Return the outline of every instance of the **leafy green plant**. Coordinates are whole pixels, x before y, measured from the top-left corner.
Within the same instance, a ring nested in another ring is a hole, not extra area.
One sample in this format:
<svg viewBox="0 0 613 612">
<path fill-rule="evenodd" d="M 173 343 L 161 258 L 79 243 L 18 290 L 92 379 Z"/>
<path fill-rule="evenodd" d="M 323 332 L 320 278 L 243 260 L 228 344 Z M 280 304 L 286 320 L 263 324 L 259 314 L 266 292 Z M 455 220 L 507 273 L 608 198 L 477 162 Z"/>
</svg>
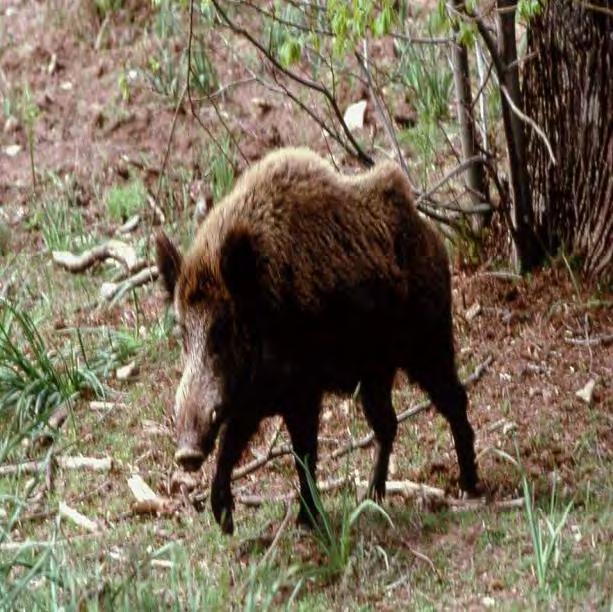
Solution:
<svg viewBox="0 0 613 612">
<path fill-rule="evenodd" d="M 559 562 L 561 547 L 561 533 L 566 524 L 573 505 L 572 499 L 557 517 L 557 511 L 556 478 L 553 481 L 547 514 L 540 508 L 535 508 L 534 497 L 534 488 L 530 483 L 526 472 L 519 460 L 514 458 L 506 452 L 499 449 L 495 449 L 496 454 L 514 465 L 519 471 L 521 475 L 522 488 L 526 521 L 533 546 L 534 560 L 533 567 L 535 571 L 540 589 L 548 587 L 550 579 L 549 573 L 552 561 L 557 566 Z M 519 451 L 516 443 L 516 454 L 519 458 Z"/>
<path fill-rule="evenodd" d="M 124 2 L 123 0 L 94 0 L 94 4 L 96 11 L 101 18 L 105 18 L 111 14 L 116 12 L 123 8 Z"/>
<path fill-rule="evenodd" d="M 49 544 L 38 551 L 27 541 L 3 554 L 0 563 L 0 610 L 16 609 L 15 603 L 22 595 L 30 593 L 30 587 L 33 581 L 48 576 L 47 570 L 52 554 L 53 541 L 55 537 L 54 531 Z M 4 516 L 0 516 L 0 545 L 10 542 L 12 530 L 19 520 L 26 505 L 26 497 L 36 483 L 37 479 L 26 490 L 25 494 L 9 490 L 7 484 L 0 488 L 0 506 L 4 511 Z M 25 439 L 31 436 L 43 426 L 49 413 L 41 413 L 25 423 L 16 431 L 4 430 L 0 440 L 0 465 L 4 464 Z M 49 452 L 43 461 L 44 465 L 52 458 Z"/>
<path fill-rule="evenodd" d="M 352 532 L 355 525 L 361 516 L 367 511 L 379 514 L 393 527 L 391 519 L 382 507 L 370 499 L 366 499 L 353 508 L 348 495 L 343 497 L 340 525 L 337 527 L 325 507 L 315 482 L 309 470 L 307 470 L 307 478 L 309 489 L 313 497 L 316 511 L 316 517 L 309 513 L 314 526 L 314 534 L 320 549 L 327 561 L 324 566 L 315 568 L 306 572 L 321 576 L 327 579 L 332 578 L 342 573 L 348 564 L 353 548 Z M 297 460 L 304 466 L 303 462 L 299 459 Z"/>
<path fill-rule="evenodd" d="M 220 152 L 218 146 L 210 145 L 208 152 L 208 156 L 210 161 L 209 170 L 212 194 L 214 203 L 219 202 L 230 190 L 234 182 L 234 170 L 233 161 L 234 157 L 230 140 L 227 136 L 220 145 L 223 152 Z"/>
<path fill-rule="evenodd" d="M 534 558 L 533 566 L 537 576 L 539 587 L 546 588 L 549 582 L 549 570 L 553 561 L 556 567 L 559 561 L 562 530 L 566 524 L 573 505 L 572 500 L 565 506 L 560 516 L 556 517 L 556 479 L 553 482 L 548 513 L 535 509 L 533 497 L 533 490 L 524 471 L 522 469 L 522 485 L 526 518 L 533 546 Z"/>
<path fill-rule="evenodd" d="M 34 156 L 35 133 L 34 135 L 35 128 L 40 112 L 38 107 L 33 98 L 27 85 L 24 89 L 21 103 L 22 113 L 22 120 L 25 126 L 28 145 L 32 183 L 33 188 L 36 188 L 36 176 Z"/>
<path fill-rule="evenodd" d="M 55 201 L 43 205 L 41 213 L 40 224 L 41 231 L 44 243 L 49 250 L 71 250 L 77 242 L 79 247 L 83 247 L 92 242 L 88 239 L 89 235 L 85 228 L 83 218 L 80 212 L 69 208 L 63 201 Z"/>
<path fill-rule="evenodd" d="M 154 30 L 156 35 L 160 38 L 165 39 L 180 33 L 180 19 L 179 12 L 180 8 L 178 3 L 171 0 L 153 0 L 152 3 L 157 9 L 154 21 Z"/>
<path fill-rule="evenodd" d="M 152 54 L 149 58 L 147 67 L 144 71 L 145 76 L 154 91 L 160 95 L 168 98 L 171 103 L 176 104 L 180 96 L 180 84 L 185 73 L 181 66 L 181 56 L 173 52 L 165 46 L 159 45 L 158 50 Z"/>
<path fill-rule="evenodd" d="M 432 47 L 423 48 L 400 41 L 396 44 L 400 55 L 399 74 L 405 84 L 413 93 L 412 102 L 421 120 L 434 122 L 444 119 L 448 116 L 453 83 L 453 73 L 441 59 L 439 50 Z"/>
<path fill-rule="evenodd" d="M 191 61 L 190 85 L 192 90 L 204 95 L 210 94 L 217 86 L 217 76 L 213 65 L 208 56 L 205 46 L 199 41 L 192 50 Z"/>
<path fill-rule="evenodd" d="M 107 211 L 112 220 L 119 222 L 124 221 L 138 212 L 142 207 L 145 201 L 146 193 L 143 183 L 139 180 L 134 180 L 126 185 L 117 185 L 110 188 L 107 193 L 105 198 L 106 202 Z"/>
<path fill-rule="evenodd" d="M 0 299 L 0 416 L 12 417 L 17 429 L 33 418 L 47 413 L 51 410 L 69 401 L 85 390 L 89 390 L 96 395 L 103 395 L 103 386 L 95 372 L 88 367 L 87 363 L 82 364 L 78 355 L 72 347 L 66 356 L 60 352 L 50 351 L 44 340 L 38 331 L 37 325 L 27 313 L 4 299 Z"/>
</svg>

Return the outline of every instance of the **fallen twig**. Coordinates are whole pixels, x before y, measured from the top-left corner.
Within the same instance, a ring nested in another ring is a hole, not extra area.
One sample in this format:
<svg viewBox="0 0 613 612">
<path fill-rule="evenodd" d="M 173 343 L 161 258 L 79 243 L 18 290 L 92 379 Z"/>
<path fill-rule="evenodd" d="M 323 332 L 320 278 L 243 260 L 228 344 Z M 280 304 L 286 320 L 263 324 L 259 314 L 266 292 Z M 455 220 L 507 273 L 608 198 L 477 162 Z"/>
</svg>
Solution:
<svg viewBox="0 0 613 612">
<path fill-rule="evenodd" d="M 454 511 L 470 511 L 482 509 L 505 510 L 522 508 L 525 500 L 521 498 L 507 500 L 489 501 L 485 498 L 467 499 L 461 499 L 447 496 L 444 490 L 436 487 L 407 480 L 399 481 L 390 480 L 386 484 L 386 495 L 400 495 L 405 498 L 429 498 L 449 507 Z M 368 489 L 368 482 L 351 476 L 346 476 L 319 482 L 317 486 L 320 492 L 328 492 L 349 484 L 354 486 L 359 496 L 363 496 Z M 236 495 L 236 501 L 246 506 L 253 507 L 258 507 L 265 503 L 289 502 L 299 497 L 299 491 L 294 491 L 277 496 L 249 495 Z"/>
<path fill-rule="evenodd" d="M 54 510 L 44 510 L 46 511 L 33 512 L 20 515 L 14 524 L 15 527 L 25 522 L 44 520 L 56 515 L 58 511 Z M 101 491 L 109 488 L 110 484 L 109 481 L 105 481 L 104 483 L 92 490 L 86 491 L 71 501 L 72 504 L 79 503 L 87 499 L 91 499 Z"/>
<path fill-rule="evenodd" d="M 114 305 L 128 292 L 137 287 L 156 280 L 159 274 L 157 266 L 152 265 L 131 276 L 120 283 L 115 283 L 109 282 L 102 285 L 100 290 L 100 294 L 102 298 Z"/>
<path fill-rule="evenodd" d="M 596 346 L 601 344 L 605 346 L 612 342 L 613 342 L 613 334 L 605 334 L 605 335 L 589 337 L 590 338 L 565 338 L 565 342 L 569 344 L 581 346 Z"/>
<path fill-rule="evenodd" d="M 127 481 L 129 487 L 136 500 L 132 505 L 131 508 L 133 514 L 173 514 L 177 508 L 177 504 L 175 500 L 159 496 L 150 488 L 140 475 L 134 474 Z"/>
<path fill-rule="evenodd" d="M 508 281 L 518 281 L 522 280 L 522 276 L 516 273 L 508 271 L 502 271 L 484 271 L 477 274 L 477 276 L 488 277 L 496 278 L 496 279 Z"/>
<path fill-rule="evenodd" d="M 147 201 L 152 211 L 154 216 L 154 220 L 161 224 L 165 224 L 165 214 L 161 209 L 152 195 L 148 193 L 147 197 Z"/>
<path fill-rule="evenodd" d="M 403 539 L 402 542 L 412 555 L 413 555 L 417 558 L 427 563 L 432 570 L 436 575 L 439 582 L 443 582 L 442 577 L 436 568 L 432 560 L 428 556 L 413 548 L 406 539 Z"/>
<path fill-rule="evenodd" d="M 286 509 L 284 517 L 269 547 L 259 563 L 260 566 L 263 566 L 272 556 L 277 546 L 281 536 L 285 529 L 289 521 L 292 514 L 290 504 L 286 504 Z"/>
<path fill-rule="evenodd" d="M 110 457 L 100 458 L 72 456 L 60 456 L 53 458 L 57 466 L 63 469 L 74 470 L 85 469 L 95 471 L 110 471 L 113 466 L 113 462 Z M 0 466 L 0 477 L 21 474 L 34 474 L 46 469 L 47 461 L 28 461 L 23 463 Z"/>
<path fill-rule="evenodd" d="M 76 510 L 72 508 L 63 502 L 59 502 L 59 513 L 60 517 L 66 518 L 80 527 L 92 533 L 100 531 L 100 527 L 97 522 L 90 519 Z"/>
<path fill-rule="evenodd" d="M 59 545 L 65 545 L 70 544 L 75 541 L 79 541 L 85 539 L 98 535 L 99 532 L 89 532 L 84 534 L 72 535 L 69 537 L 53 540 L 41 540 L 43 541 L 32 540 L 5 542 L 0 544 L 0 551 L 4 552 L 19 551 L 23 551 L 27 549 L 36 549 L 53 547 Z"/>
<path fill-rule="evenodd" d="M 54 262 L 73 273 L 79 273 L 84 271 L 96 264 L 110 258 L 120 262 L 129 272 L 139 265 L 135 249 L 129 245 L 119 240 L 112 239 L 103 244 L 89 249 L 78 255 L 67 251 L 52 251 L 52 257 Z"/>
<path fill-rule="evenodd" d="M 299 491 L 293 491 L 288 493 L 276 496 L 246 495 L 237 495 L 235 499 L 237 502 L 250 507 L 258 507 L 267 502 L 289 502 L 299 497 Z M 319 482 L 317 486 L 319 492 L 325 492 L 333 490 L 353 481 L 353 477 L 340 477 L 340 478 Z"/>
</svg>

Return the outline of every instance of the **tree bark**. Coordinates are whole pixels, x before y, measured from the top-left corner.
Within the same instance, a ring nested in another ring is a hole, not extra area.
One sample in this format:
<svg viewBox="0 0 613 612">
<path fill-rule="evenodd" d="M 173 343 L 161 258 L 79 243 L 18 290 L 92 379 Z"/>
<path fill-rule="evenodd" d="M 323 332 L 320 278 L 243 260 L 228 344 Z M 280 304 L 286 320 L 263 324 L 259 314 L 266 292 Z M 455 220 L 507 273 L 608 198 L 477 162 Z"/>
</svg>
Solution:
<svg viewBox="0 0 613 612">
<path fill-rule="evenodd" d="M 520 88 L 517 50 L 515 34 L 515 0 L 497 0 L 499 35 L 499 52 L 504 68 L 503 74 L 499 75 L 503 121 L 508 150 L 510 172 L 513 195 L 512 219 L 514 227 L 514 242 L 517 262 L 521 272 L 527 272 L 538 266 L 543 260 L 543 252 L 534 229 L 534 218 L 530 179 L 527 168 L 527 164 L 524 125 L 506 99 L 502 87 L 520 110 L 523 106 Z"/>
<path fill-rule="evenodd" d="M 561 248 L 580 257 L 587 274 L 611 279 L 613 263 L 613 56 L 613 21 L 611 0 L 591 0 L 590 4 L 567 0 L 555 0 L 544 5 L 542 14 L 530 21 L 528 33 L 528 53 L 535 58 L 527 63 L 524 74 L 524 98 L 526 111 L 542 128 L 549 137 L 557 163 L 553 165 L 541 140 L 532 133 L 528 136 L 527 149 L 534 203 L 535 223 L 540 240 L 551 254 Z"/>
<path fill-rule="evenodd" d="M 456 97 L 457 114 L 460 128 L 463 161 L 480 155 L 478 139 L 472 106 L 472 99 L 468 53 L 465 45 L 456 41 L 453 45 L 453 68 Z M 475 162 L 468 167 L 467 174 L 467 181 L 471 194 L 472 206 L 490 202 L 483 163 Z M 486 219 L 481 215 L 473 215 L 470 222 L 472 230 L 476 233 L 480 232 Z M 453 0 L 453 6 L 460 11 L 464 0 Z M 459 29 L 455 27 L 456 35 Z"/>
</svg>

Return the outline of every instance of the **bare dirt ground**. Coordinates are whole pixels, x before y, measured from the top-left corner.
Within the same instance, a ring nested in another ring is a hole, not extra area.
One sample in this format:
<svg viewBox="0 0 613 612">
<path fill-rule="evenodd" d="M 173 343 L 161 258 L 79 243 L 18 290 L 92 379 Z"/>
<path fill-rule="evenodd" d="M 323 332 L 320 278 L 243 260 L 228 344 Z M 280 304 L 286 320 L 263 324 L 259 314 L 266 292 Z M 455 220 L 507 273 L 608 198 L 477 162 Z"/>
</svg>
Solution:
<svg viewBox="0 0 613 612">
<path fill-rule="evenodd" d="M 490 500 L 499 501 L 521 498 L 519 471 L 496 451 L 503 450 L 521 462 L 535 488 L 537 503 L 546 508 L 555 478 L 562 503 L 573 499 L 573 513 L 564 530 L 564 558 L 552 597 L 536 596 L 530 542 L 521 507 L 507 514 L 489 510 L 456 514 L 436 505 L 391 497 L 385 505 L 397 526 L 395 532 L 380 524 L 364 529 L 359 541 L 360 557 L 338 586 L 307 582 L 304 607 L 346 609 L 355 605 L 384 609 L 404 607 L 502 607 L 604 608 L 611 603 L 611 494 L 613 330 L 612 298 L 607 289 L 576 277 L 560 259 L 527 279 L 501 274 L 492 263 L 462 267 L 457 256 L 453 279 L 458 358 L 463 377 L 491 354 L 492 362 L 470 390 L 470 418 L 477 433 L 480 472 Z M 152 285 L 140 289 L 138 298 L 111 308 L 86 308 L 105 276 L 97 273 L 75 278 L 51 265 L 39 225 L 31 220 L 52 189 L 50 173 L 70 179 L 80 213 L 96 239 L 111 236 L 116 228 L 104 207 L 107 189 L 138 177 L 154 195 L 162 183 L 169 194 L 163 206 L 176 231 L 184 237 L 193 231 L 194 196 L 206 177 L 207 135 L 193 119 L 186 104 L 179 111 L 164 182 L 159 180 L 176 107 L 152 91 L 142 69 L 154 45 L 143 33 L 149 11 L 131 7 L 112 15 L 105 27 L 87 2 L 5 0 L 0 8 L 0 87 L 5 111 L 0 117 L 0 219 L 9 229 L 8 248 L 0 260 L 2 288 L 11 280 L 16 299 L 41 316 L 44 333 L 66 328 L 132 328 L 160 321 L 165 308 L 160 290 Z M 103 583 L 115 581 L 132 550 L 181 541 L 202 572 L 212 574 L 222 593 L 216 605 L 246 605 L 238 585 L 248 583 L 249 565 L 258 554 L 243 542 L 245 533 L 260 535 L 264 527 L 273 534 L 283 518 L 279 504 L 265 504 L 261 510 L 238 504 L 235 519 L 240 535 L 231 541 L 217 537 L 206 499 L 202 514 L 195 515 L 181 492 L 172 489 L 172 427 L 169 410 L 179 376 L 179 342 L 172 333 L 137 354 L 139 377 L 131 382 L 110 381 L 126 408 L 97 420 L 86 413 L 85 402 L 78 402 L 65 434 L 74 454 L 112 456 L 118 466 L 111 475 L 80 477 L 66 472 L 54 492 L 29 512 L 50 512 L 49 518 L 21 523 L 14 538 L 44 539 L 54 521 L 56 501 L 65 500 L 105 524 L 105 535 L 98 545 L 75 544 L 68 566 L 104 560 Z M 323 153 L 327 152 L 319 130 L 282 98 L 270 98 L 265 110 L 253 101 L 264 94 L 249 82 L 230 87 L 219 103 L 220 112 L 239 133 L 245 159 L 237 158 L 237 170 L 275 146 L 306 143 Z M 408 421 L 400 428 L 391 477 L 441 487 L 454 497 L 458 468 L 444 420 L 429 411 Z M 322 456 L 368 429 L 351 401 L 329 397 L 324 407 L 321 432 Z M 173 517 L 132 518 L 125 479 L 137 469 L 158 493 L 175 499 L 178 509 Z M 288 456 L 235 483 L 235 495 L 269 497 L 290 492 L 293 476 Z M 287 535 L 279 550 L 280 566 L 318 560 L 320 553 L 307 535 Z M 347 462 L 326 462 L 319 477 L 326 480 L 356 469 L 364 479 L 371 465 L 371 450 L 353 452 Z M 245 78 L 220 44 L 213 58 L 222 86 Z M 26 88 L 38 110 L 32 141 L 37 185 L 33 191 L 27 123 L 23 118 Z M 272 421 L 262 427 L 243 462 L 265 454 L 277 425 Z M 396 409 L 400 411 L 422 398 L 407 381 L 397 380 Z M 342 498 L 332 493 L 322 497 L 338 519 Z M 285 601 L 292 591 L 285 582 L 274 594 L 276 605 Z M 206 126 L 216 125 L 216 111 L 204 107 L 200 113 Z M 196 483 L 196 492 L 207 490 L 210 462 Z M 594 380 L 593 394 L 588 403 L 576 393 Z M 148 228 L 140 226 L 133 236 L 146 241 Z M 85 502 L 77 501 L 85 488 L 91 494 Z M 384 563 L 377 555 L 376 546 L 386 551 Z M 80 601 L 94 601 L 85 588 Z M 416 548 L 427 561 L 413 555 Z"/>
</svg>

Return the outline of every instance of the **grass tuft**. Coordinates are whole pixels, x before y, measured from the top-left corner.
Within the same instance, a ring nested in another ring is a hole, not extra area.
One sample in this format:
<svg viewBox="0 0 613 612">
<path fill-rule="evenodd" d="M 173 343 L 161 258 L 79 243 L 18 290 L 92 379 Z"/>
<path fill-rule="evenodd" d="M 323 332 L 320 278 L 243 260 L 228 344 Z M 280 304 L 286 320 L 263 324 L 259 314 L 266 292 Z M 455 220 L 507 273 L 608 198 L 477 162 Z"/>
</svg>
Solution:
<svg viewBox="0 0 613 612">
<path fill-rule="evenodd" d="M 25 423 L 47 413 L 69 401 L 87 389 L 98 395 L 103 395 L 103 387 L 96 373 L 81 361 L 75 350 L 71 349 L 66 355 L 50 350 L 38 331 L 36 323 L 27 313 L 5 299 L 0 299 L 0 416 L 11 418 L 19 431 Z"/>
</svg>

